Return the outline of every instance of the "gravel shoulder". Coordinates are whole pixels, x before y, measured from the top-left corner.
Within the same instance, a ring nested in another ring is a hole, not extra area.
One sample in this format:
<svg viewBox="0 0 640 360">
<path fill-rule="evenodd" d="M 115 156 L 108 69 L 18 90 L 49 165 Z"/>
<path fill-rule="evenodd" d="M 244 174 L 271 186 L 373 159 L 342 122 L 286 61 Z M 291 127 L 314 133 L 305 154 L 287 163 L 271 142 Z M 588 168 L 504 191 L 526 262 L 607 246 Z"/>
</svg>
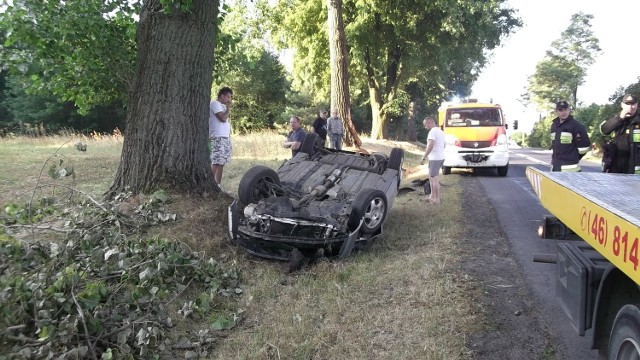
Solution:
<svg viewBox="0 0 640 360">
<path fill-rule="evenodd" d="M 526 285 L 522 271 L 511 251 L 510 244 L 501 227 L 496 213 L 478 179 L 472 176 L 465 176 L 461 180 L 464 213 L 473 215 L 466 218 L 466 233 L 462 240 L 465 244 L 461 270 L 470 277 L 479 310 L 484 314 L 485 323 L 480 325 L 480 331 L 469 335 L 467 339 L 467 346 L 471 352 L 471 357 L 477 359 L 565 359 L 565 350 L 561 344 L 552 337 L 552 332 L 532 299 L 532 295 Z"/>
</svg>

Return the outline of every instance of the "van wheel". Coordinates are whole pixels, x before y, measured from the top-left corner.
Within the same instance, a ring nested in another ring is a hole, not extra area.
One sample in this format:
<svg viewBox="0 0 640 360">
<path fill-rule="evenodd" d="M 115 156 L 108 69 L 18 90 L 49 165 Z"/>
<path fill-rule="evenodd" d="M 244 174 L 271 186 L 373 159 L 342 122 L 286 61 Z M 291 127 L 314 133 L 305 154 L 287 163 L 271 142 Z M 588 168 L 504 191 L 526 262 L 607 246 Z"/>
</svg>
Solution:
<svg viewBox="0 0 640 360">
<path fill-rule="evenodd" d="M 499 176 L 503 177 L 507 175 L 508 171 L 508 164 L 505 166 L 501 167 L 497 167 L 497 171 Z"/>
<path fill-rule="evenodd" d="M 443 175 L 447 175 L 451 174 L 451 167 L 449 167 L 443 166 L 442 169 L 442 173 Z"/>
<path fill-rule="evenodd" d="M 640 358 L 640 311 L 638 303 L 631 305 L 624 305 L 617 314 L 613 325 L 608 348 L 608 360 L 635 359 Z"/>
</svg>

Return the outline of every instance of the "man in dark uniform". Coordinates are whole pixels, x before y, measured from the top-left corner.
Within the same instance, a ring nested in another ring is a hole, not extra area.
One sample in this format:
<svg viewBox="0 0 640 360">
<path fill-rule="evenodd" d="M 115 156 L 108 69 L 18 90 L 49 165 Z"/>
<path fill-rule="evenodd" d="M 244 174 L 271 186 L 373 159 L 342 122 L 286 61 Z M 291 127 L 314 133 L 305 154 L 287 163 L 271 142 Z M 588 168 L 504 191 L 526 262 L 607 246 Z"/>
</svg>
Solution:
<svg viewBox="0 0 640 360">
<path fill-rule="evenodd" d="M 640 115 L 637 110 L 638 108 L 638 99 L 637 95 L 631 94 L 625 94 L 622 99 L 620 113 L 607 120 L 600 124 L 600 130 L 603 135 L 607 135 L 612 134 L 613 138 L 612 142 L 604 147 L 605 153 L 603 157 L 603 172 L 617 173 L 640 174 Z"/>
<path fill-rule="evenodd" d="M 322 110 L 312 124 L 313 132 L 317 134 L 320 141 L 322 142 L 323 146 L 325 146 L 326 139 L 327 135 L 327 121 L 328 113 L 326 110 Z"/>
<path fill-rule="evenodd" d="M 570 113 L 569 104 L 565 101 L 561 101 L 557 103 L 555 108 L 557 117 L 552 121 L 551 130 L 550 130 L 552 142 L 552 171 L 573 172 L 580 172 L 579 160 L 589 151 L 591 144 L 585 126 L 576 120 Z"/>
</svg>

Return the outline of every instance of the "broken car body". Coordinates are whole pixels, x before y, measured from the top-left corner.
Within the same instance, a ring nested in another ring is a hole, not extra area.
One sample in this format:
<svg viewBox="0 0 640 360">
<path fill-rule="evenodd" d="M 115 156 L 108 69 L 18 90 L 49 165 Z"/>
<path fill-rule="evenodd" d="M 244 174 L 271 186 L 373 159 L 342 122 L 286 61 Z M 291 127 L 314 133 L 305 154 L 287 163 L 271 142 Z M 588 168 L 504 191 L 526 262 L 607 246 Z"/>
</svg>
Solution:
<svg viewBox="0 0 640 360">
<path fill-rule="evenodd" d="M 348 256 L 354 248 L 359 248 L 381 233 L 383 224 L 396 196 L 401 177 L 401 170 L 404 154 L 402 149 L 394 148 L 390 155 L 380 153 L 364 154 L 322 148 L 317 140 L 317 134 L 308 133 L 297 155 L 285 163 L 276 171 L 264 166 L 253 167 L 244 174 L 238 189 L 238 197 L 229 208 L 229 233 L 232 241 L 252 254 L 273 259 L 288 260 L 293 251 L 309 258 Z"/>
</svg>

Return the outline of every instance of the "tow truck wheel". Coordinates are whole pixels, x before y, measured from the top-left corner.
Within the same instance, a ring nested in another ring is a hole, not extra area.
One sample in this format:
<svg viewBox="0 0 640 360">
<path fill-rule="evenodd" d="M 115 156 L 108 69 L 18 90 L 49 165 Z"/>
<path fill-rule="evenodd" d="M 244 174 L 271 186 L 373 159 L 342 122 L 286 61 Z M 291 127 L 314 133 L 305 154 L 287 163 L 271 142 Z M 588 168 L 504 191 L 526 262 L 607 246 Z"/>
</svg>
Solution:
<svg viewBox="0 0 640 360">
<path fill-rule="evenodd" d="M 624 305 L 617 314 L 613 325 L 608 348 L 608 360 L 634 359 L 636 360 L 640 359 L 640 309 L 637 303 L 632 305 Z"/>
</svg>

